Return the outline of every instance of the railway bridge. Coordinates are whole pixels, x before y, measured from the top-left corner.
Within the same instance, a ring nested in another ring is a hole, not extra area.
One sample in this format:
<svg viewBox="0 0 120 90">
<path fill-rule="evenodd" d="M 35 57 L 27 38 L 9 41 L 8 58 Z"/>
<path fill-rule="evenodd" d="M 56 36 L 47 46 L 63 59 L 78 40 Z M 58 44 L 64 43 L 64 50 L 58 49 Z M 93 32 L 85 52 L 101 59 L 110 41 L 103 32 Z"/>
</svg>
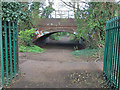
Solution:
<svg viewBox="0 0 120 90">
<path fill-rule="evenodd" d="M 71 18 L 44 18 L 39 20 L 38 19 L 36 26 L 35 25 L 36 29 L 36 33 L 35 33 L 33 38 L 33 42 L 40 39 L 41 38 L 45 37 L 46 39 L 48 37 L 52 34 L 59 32 L 68 32 L 72 34 L 75 34 L 77 29 L 77 24 L 75 20 Z"/>
</svg>

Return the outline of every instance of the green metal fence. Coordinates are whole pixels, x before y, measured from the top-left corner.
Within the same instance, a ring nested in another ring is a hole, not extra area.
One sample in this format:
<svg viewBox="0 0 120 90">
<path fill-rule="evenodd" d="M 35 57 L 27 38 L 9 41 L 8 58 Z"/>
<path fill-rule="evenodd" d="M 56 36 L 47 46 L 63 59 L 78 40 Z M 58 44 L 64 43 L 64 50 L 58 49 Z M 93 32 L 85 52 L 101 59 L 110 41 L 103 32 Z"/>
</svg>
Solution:
<svg viewBox="0 0 120 90">
<path fill-rule="evenodd" d="M 119 88 L 120 90 L 120 76 L 119 78 L 120 74 L 120 16 L 116 17 L 112 19 L 109 21 L 107 21 L 106 26 L 106 34 L 105 47 L 104 56 L 104 60 L 103 71 L 105 75 L 106 76 L 110 86 L 114 86 L 115 88 Z"/>
<path fill-rule="evenodd" d="M 2 23 L 0 23 L 1 28 L 0 33 L 0 53 L 1 65 L 0 63 L 1 67 L 1 80 L 2 78 L 1 87 L 4 87 L 2 86 L 7 85 L 11 83 L 12 83 L 13 79 L 16 80 L 18 76 L 18 69 L 19 71 L 18 62 L 18 39 L 17 24 L 16 22 L 12 22 L 2 21 Z"/>
</svg>

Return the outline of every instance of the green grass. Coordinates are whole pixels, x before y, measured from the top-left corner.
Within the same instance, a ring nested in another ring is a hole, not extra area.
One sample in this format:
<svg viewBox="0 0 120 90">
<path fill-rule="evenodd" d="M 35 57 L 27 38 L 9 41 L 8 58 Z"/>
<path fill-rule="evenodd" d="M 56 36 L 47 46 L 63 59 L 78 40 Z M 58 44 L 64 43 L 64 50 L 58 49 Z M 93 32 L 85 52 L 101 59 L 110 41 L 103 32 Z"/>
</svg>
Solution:
<svg viewBox="0 0 120 90">
<path fill-rule="evenodd" d="M 31 46 L 20 46 L 19 48 L 19 52 L 29 52 L 38 53 L 42 53 L 46 51 L 44 49 L 34 45 L 33 46 L 29 47 Z"/>
<path fill-rule="evenodd" d="M 90 49 L 86 48 L 88 49 L 77 50 L 72 52 L 72 56 L 73 55 L 77 57 L 81 56 L 86 57 L 94 57 L 103 56 L 104 54 L 104 48 L 96 49 Z"/>
</svg>

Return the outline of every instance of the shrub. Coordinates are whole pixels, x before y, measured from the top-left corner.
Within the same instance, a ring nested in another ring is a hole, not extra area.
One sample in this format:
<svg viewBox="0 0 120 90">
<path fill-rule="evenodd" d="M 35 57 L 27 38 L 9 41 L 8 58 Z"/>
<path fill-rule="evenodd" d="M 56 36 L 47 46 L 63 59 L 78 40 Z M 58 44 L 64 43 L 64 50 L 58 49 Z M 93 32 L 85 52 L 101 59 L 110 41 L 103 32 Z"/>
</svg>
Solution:
<svg viewBox="0 0 120 90">
<path fill-rule="evenodd" d="M 19 34 L 18 38 L 19 36 L 19 45 L 22 46 L 31 46 L 32 44 L 32 37 L 34 32 L 35 34 L 35 31 L 33 27 L 32 29 L 28 30 L 28 29 L 20 31 Z"/>
</svg>

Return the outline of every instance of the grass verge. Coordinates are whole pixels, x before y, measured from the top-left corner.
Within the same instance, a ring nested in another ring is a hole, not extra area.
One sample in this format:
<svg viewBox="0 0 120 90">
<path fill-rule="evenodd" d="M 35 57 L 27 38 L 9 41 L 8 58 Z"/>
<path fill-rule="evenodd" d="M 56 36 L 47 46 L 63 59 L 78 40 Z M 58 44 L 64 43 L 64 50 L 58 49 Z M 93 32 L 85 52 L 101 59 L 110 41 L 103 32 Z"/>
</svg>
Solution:
<svg viewBox="0 0 120 90">
<path fill-rule="evenodd" d="M 77 50 L 72 52 L 72 56 L 73 55 L 77 57 L 83 56 L 84 57 L 100 57 L 104 55 L 104 48 L 92 49 L 90 49 L 86 48 L 88 49 Z"/>
<path fill-rule="evenodd" d="M 20 46 L 19 48 L 19 52 L 26 52 L 39 53 L 44 53 L 46 51 L 44 49 L 34 45 L 32 46 Z"/>
</svg>

